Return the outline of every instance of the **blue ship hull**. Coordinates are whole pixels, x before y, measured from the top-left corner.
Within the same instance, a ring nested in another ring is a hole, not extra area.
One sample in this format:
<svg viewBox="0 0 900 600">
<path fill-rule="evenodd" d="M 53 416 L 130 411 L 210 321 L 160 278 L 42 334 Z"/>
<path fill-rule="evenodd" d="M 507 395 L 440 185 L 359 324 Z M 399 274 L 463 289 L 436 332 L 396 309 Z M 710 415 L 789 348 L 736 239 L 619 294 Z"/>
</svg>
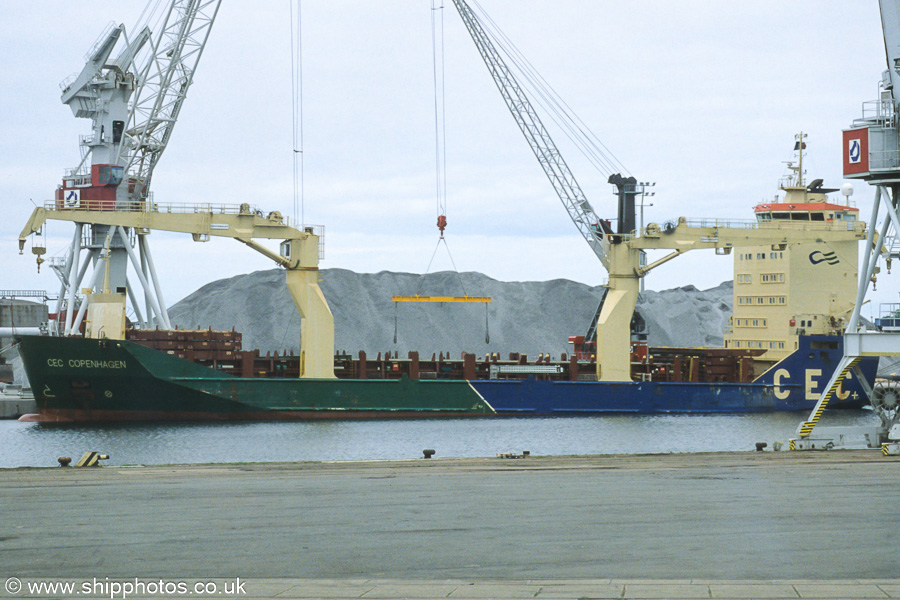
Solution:
<svg viewBox="0 0 900 600">
<path fill-rule="evenodd" d="M 533 378 L 522 380 L 479 380 L 470 383 L 498 414 L 523 416 L 576 415 L 616 413 L 732 413 L 810 410 L 815 404 L 843 355 L 843 338 L 831 336 L 806 336 L 800 338 L 798 349 L 751 383 L 622 382 L 572 381 L 541 380 Z M 828 408 L 859 408 L 868 403 L 868 395 L 852 374 L 845 379 Z M 869 385 L 873 385 L 878 363 L 877 357 L 860 360 L 859 366 Z"/>
<path fill-rule="evenodd" d="M 807 410 L 813 407 L 843 355 L 841 337 L 803 337 L 798 350 L 751 383 L 700 382 L 610 382 L 526 379 L 502 380 L 454 379 L 414 380 L 405 375 L 394 379 L 310 379 L 238 377 L 127 341 L 19 336 L 21 358 L 34 388 L 40 415 L 22 418 L 37 421 L 93 421 L 267 419 L 429 418 L 439 416 L 455 417 L 585 415 L 625 413 L 734 413 Z M 861 407 L 869 400 L 858 379 L 845 378 L 829 407 Z M 870 382 L 874 381 L 877 358 L 861 360 L 862 375 Z"/>
</svg>

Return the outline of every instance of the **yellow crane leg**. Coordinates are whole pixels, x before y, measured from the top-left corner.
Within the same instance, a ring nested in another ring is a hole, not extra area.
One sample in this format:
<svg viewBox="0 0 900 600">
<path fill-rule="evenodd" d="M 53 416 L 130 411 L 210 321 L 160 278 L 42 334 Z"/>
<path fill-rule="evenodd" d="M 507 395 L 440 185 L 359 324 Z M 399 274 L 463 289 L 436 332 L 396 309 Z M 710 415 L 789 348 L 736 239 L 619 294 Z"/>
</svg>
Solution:
<svg viewBox="0 0 900 600">
<path fill-rule="evenodd" d="M 597 349 L 597 377 L 599 381 L 631 381 L 630 347 L 631 331 L 631 322 L 638 295 L 639 280 L 635 277 L 633 281 L 625 279 L 623 289 L 610 289 L 606 296 L 598 319 L 596 331 Z"/>
<path fill-rule="evenodd" d="M 300 371 L 300 378 L 335 378 L 333 365 L 334 357 L 334 319 L 327 302 L 318 284 L 318 270 L 288 269 L 286 273 L 286 284 L 301 318 Z"/>
</svg>

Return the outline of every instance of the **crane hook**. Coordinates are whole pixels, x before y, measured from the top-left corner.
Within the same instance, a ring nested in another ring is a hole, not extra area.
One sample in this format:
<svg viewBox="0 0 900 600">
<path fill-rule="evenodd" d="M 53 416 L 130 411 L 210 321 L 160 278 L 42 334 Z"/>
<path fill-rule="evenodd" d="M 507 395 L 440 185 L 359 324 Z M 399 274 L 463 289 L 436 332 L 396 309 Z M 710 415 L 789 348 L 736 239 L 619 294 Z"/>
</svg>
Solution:
<svg viewBox="0 0 900 600">
<path fill-rule="evenodd" d="M 439 215 L 437 221 L 437 226 L 440 231 L 440 237 L 443 238 L 444 236 L 444 231 L 447 225 L 447 220 L 445 215 Z"/>
</svg>

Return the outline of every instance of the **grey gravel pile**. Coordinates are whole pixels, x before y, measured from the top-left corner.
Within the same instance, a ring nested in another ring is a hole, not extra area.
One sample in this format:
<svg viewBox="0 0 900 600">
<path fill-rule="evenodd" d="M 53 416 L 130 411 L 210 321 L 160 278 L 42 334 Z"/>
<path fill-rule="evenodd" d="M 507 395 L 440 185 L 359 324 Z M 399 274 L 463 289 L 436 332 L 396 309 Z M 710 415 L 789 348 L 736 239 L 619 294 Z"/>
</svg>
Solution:
<svg viewBox="0 0 900 600">
<path fill-rule="evenodd" d="M 379 352 L 398 351 L 403 358 L 408 350 L 418 350 L 423 357 L 440 351 L 455 357 L 464 351 L 477 353 L 497 352 L 504 357 L 514 351 L 533 357 L 549 352 L 554 358 L 572 349 L 567 344 L 567 336 L 584 334 L 598 304 L 602 288 L 561 279 L 539 282 L 501 282 L 478 273 L 441 272 L 425 275 L 387 272 L 360 274 L 340 269 L 324 269 L 321 287 L 335 317 L 335 348 L 355 354 L 364 349 L 371 358 Z M 168 309 L 172 323 L 182 328 L 233 329 L 243 332 L 243 348 L 278 351 L 299 349 L 299 318 L 284 283 L 284 271 L 275 268 L 209 283 Z M 727 282 L 704 292 L 692 286 L 643 294 L 638 305 L 648 323 L 651 346 L 720 346 L 732 306 L 732 283 Z M 484 304 L 392 303 L 391 296 L 418 294 L 424 296 L 491 296 L 486 324 Z"/>
</svg>

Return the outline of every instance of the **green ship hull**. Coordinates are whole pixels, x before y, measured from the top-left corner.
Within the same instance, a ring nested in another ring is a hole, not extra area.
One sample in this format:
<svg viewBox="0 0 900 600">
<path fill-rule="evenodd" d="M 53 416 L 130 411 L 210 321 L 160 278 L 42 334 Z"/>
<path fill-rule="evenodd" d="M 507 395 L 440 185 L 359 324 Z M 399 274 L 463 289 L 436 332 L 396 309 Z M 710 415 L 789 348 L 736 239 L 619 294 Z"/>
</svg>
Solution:
<svg viewBox="0 0 900 600">
<path fill-rule="evenodd" d="M 406 418 L 482 416 L 495 414 L 493 409 L 466 380 L 421 381 L 407 378 L 378 380 L 239 378 L 128 341 L 30 336 L 18 337 L 20 355 L 33 390 L 39 413 L 26 419 L 40 422 L 99 421 L 330 419 Z"/>
</svg>

